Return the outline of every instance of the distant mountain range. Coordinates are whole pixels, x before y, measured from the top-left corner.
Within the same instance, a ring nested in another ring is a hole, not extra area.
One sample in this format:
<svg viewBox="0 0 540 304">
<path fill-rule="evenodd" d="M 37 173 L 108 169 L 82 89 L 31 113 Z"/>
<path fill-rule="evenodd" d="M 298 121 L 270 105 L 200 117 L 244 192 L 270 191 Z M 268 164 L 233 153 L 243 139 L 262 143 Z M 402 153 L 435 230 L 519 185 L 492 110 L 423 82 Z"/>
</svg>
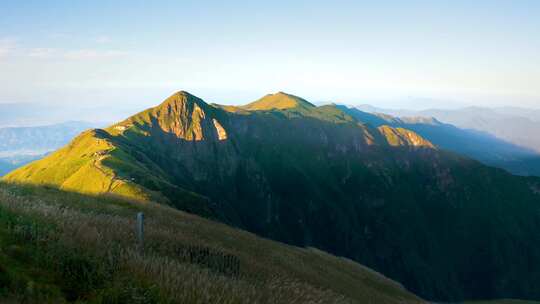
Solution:
<svg viewBox="0 0 540 304">
<path fill-rule="evenodd" d="M 44 156 L 48 153 L 61 147 L 73 139 L 76 135 L 85 130 L 100 125 L 95 123 L 81 122 L 67 122 L 59 124 L 41 126 L 25 127 L 14 127 L 0 128 L 0 176 L 1 176 L 14 169 Z"/>
<path fill-rule="evenodd" d="M 8 162 L 0 159 L 0 176 L 2 176 L 14 169 L 17 167 Z"/>
<path fill-rule="evenodd" d="M 3 181 L 47 186 L 89 194 L 111 194 L 141 201 L 155 201 L 221 221 L 266 237 L 297 245 L 315 247 L 353 259 L 400 282 L 410 290 L 429 300 L 452 301 L 467 299 L 508 298 L 540 299 L 540 238 L 540 178 L 516 176 L 459 154 L 447 151 L 415 130 L 430 134 L 446 134 L 448 145 L 465 145 L 473 135 L 433 119 L 401 119 L 371 114 L 337 105 L 316 106 L 302 98 L 284 93 L 269 94 L 246 106 L 229 106 L 210 104 L 182 90 L 170 96 L 163 103 L 103 129 L 86 130 L 63 148 L 4 177 Z"/>
<path fill-rule="evenodd" d="M 355 107 L 363 111 L 374 113 L 382 113 L 400 117 L 409 116 L 433 117 L 443 122 L 451 124 L 461 128 L 483 131 L 514 144 L 526 148 L 540 152 L 540 137 L 532 133 L 540 130 L 540 110 L 507 107 L 503 108 L 496 108 L 470 107 L 452 110 L 444 109 L 430 109 L 419 111 L 389 109 L 379 108 L 368 105 L 361 105 Z"/>
<path fill-rule="evenodd" d="M 90 121 L 94 126 L 101 125 L 105 122 L 111 122 L 126 116 L 126 113 L 132 113 L 137 106 L 129 107 L 131 106 L 114 105 L 110 106 L 104 105 L 97 105 L 95 106 L 63 103 L 45 103 L 41 102 L 29 103 L 0 103 L 0 128 L 15 127 L 35 127 L 46 126 L 65 123 L 68 120 L 75 118 L 79 121 Z"/>
<path fill-rule="evenodd" d="M 35 154 L 29 153 L 31 154 L 19 154 L 8 156 L 0 156 L 0 177 L 15 169 L 36 160 L 40 159 L 48 153 L 39 154 Z"/>
<path fill-rule="evenodd" d="M 84 122 L 74 121 L 51 125 L 27 127 L 16 127 L 0 128 L 0 153 L 8 151 L 24 150 L 33 151 L 48 151 L 57 149 L 67 143 L 76 135 L 86 129 L 98 126 L 100 124 Z"/>
<path fill-rule="evenodd" d="M 420 111 L 397 110 L 378 108 L 368 105 L 361 105 L 354 108 L 363 112 L 374 114 L 370 121 L 376 124 L 386 123 L 403 126 L 414 130 L 442 148 L 462 154 L 496 167 L 503 168 L 515 174 L 540 176 L 540 123 L 540 111 L 515 108 L 502 108 L 492 109 L 476 107 L 472 107 L 455 110 L 444 110 L 436 109 Z"/>
</svg>

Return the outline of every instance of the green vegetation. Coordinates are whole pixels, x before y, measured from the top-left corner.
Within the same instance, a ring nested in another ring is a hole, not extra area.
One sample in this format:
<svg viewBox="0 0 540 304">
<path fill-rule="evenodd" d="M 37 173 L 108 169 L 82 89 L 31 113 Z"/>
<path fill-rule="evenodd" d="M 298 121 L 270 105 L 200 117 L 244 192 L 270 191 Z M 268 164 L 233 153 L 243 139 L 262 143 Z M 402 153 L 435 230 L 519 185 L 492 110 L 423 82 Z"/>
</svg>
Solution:
<svg viewBox="0 0 540 304">
<path fill-rule="evenodd" d="M 104 130 L 95 130 L 84 133 L 67 146 L 50 156 L 7 175 L 4 181 L 43 185 L 89 194 L 115 194 L 150 205 L 153 201 L 218 220 L 272 239 L 299 246 L 317 248 L 357 261 L 399 282 L 423 298 L 440 301 L 461 301 L 465 299 L 507 298 L 540 299 L 540 238 L 540 179 L 513 176 L 502 170 L 487 167 L 477 162 L 436 148 L 428 141 L 410 130 L 385 126 L 374 127 L 332 105 L 316 107 L 297 97 L 281 93 L 267 96 L 248 107 L 229 108 L 209 105 L 200 99 L 185 92 L 178 92 L 156 107 L 146 110 Z M 209 263 L 219 263 L 219 259 L 210 254 Z"/>
<path fill-rule="evenodd" d="M 110 197 L 93 197 L 46 188 L 0 184 L 0 302 L 27 303 L 62 303 L 75 301 L 79 303 L 361 303 L 365 301 L 376 303 L 423 303 L 423 301 L 406 291 L 398 284 L 350 260 L 335 257 L 315 249 L 302 249 L 259 238 L 251 234 L 158 204 L 134 202 Z M 140 255 L 135 246 L 134 225 L 135 213 L 144 210 L 146 217 L 144 254 Z"/>
<path fill-rule="evenodd" d="M 311 108 L 316 107 L 304 99 L 293 95 L 287 94 L 283 92 L 279 92 L 275 94 L 269 94 L 258 100 L 242 107 L 247 110 L 253 111 L 268 110 L 282 110 L 296 108 Z"/>
<path fill-rule="evenodd" d="M 409 130 L 403 128 L 397 127 L 399 128 L 393 128 L 385 125 L 378 128 L 387 140 L 388 144 L 392 146 L 397 146 L 397 147 L 409 145 L 414 146 L 435 148 L 430 142 L 424 139 L 415 133 Z"/>
</svg>

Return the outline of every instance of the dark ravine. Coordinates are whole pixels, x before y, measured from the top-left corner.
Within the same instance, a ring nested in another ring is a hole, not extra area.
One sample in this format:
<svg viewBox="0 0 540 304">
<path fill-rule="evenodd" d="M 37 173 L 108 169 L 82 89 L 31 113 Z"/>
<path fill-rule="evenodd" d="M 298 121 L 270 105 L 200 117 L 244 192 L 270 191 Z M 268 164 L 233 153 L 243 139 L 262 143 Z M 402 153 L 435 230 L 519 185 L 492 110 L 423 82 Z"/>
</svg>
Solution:
<svg viewBox="0 0 540 304">
<path fill-rule="evenodd" d="M 540 299 L 540 220 L 540 179 L 515 176 L 464 157 L 437 148 L 429 141 L 407 129 L 373 125 L 347 114 L 337 106 L 316 107 L 301 98 L 283 93 L 269 95 L 245 107 L 210 105 L 186 92 L 178 92 L 157 107 L 144 111 L 106 129 L 84 132 L 69 145 L 44 159 L 24 167 L 6 176 L 4 180 L 10 182 L 53 185 L 59 188 L 87 193 L 113 193 L 143 200 L 153 200 L 173 205 L 181 209 L 218 219 L 261 235 L 292 244 L 317 247 L 356 260 L 402 283 L 410 290 L 427 299 L 445 301 L 468 299 L 507 298 Z"/>
</svg>

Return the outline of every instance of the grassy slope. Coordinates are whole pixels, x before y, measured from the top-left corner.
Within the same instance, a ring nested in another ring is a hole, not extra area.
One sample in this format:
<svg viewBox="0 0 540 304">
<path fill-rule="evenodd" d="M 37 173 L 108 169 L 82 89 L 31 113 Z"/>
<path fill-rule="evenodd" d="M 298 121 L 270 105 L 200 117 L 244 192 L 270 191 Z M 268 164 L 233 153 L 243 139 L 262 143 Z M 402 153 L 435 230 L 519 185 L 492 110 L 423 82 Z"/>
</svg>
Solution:
<svg viewBox="0 0 540 304">
<path fill-rule="evenodd" d="M 314 105 L 303 99 L 299 97 L 281 92 L 274 94 L 269 94 L 258 100 L 242 107 L 244 109 L 252 111 L 255 110 L 259 110 L 286 109 L 298 107 L 314 107 Z"/>
<path fill-rule="evenodd" d="M 25 166 L 25 170 L 16 170 L 5 176 L 14 179 L 22 179 L 32 175 L 33 184 L 40 185 L 53 185 L 63 190 L 74 191 L 91 194 L 97 194 L 107 192 L 111 192 L 128 197 L 146 200 L 151 198 L 158 199 L 158 197 L 152 197 L 150 191 L 125 179 L 118 178 L 116 173 L 108 167 L 103 164 L 114 156 L 122 153 L 103 132 L 93 130 L 82 133 L 68 145 L 41 160 Z M 135 163 L 133 159 L 123 159 L 121 155 L 114 158 L 120 163 Z"/>
<path fill-rule="evenodd" d="M 251 234 L 157 204 L 128 202 L 112 198 L 99 198 L 38 187 L 25 187 L 1 184 L 0 191 L 0 292 L 4 299 L 32 300 L 36 303 L 61 303 L 66 300 L 80 299 L 84 303 L 359 303 L 369 300 L 375 303 L 422 303 L 420 299 L 406 291 L 399 285 L 368 269 L 349 260 L 335 257 L 314 249 L 302 249 L 259 238 Z M 135 214 L 138 210 L 146 213 L 146 235 L 145 252 L 143 256 L 136 253 L 133 231 Z M 239 261 L 239 272 L 228 272 L 212 263 L 230 255 Z M 203 257 L 193 259 L 194 254 Z"/>
</svg>

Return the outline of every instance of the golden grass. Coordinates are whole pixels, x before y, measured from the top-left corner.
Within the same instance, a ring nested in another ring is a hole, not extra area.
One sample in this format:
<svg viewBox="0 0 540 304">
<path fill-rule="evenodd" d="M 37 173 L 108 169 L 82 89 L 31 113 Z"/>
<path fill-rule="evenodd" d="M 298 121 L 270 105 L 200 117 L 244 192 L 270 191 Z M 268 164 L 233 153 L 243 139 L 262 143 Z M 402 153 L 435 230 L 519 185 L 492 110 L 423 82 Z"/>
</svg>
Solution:
<svg viewBox="0 0 540 304">
<path fill-rule="evenodd" d="M 260 238 L 252 234 L 154 203 L 127 202 L 117 198 L 100 198 L 36 187 L 25 187 L 0 184 L 0 207 L 10 212 L 55 227 L 46 233 L 36 232 L 40 236 L 29 239 L 39 239 L 39 244 L 55 244 L 70 252 L 82 252 L 99 260 L 112 278 L 121 274 L 139 282 L 159 294 L 159 303 L 383 303 L 425 303 L 405 290 L 398 284 L 377 273 L 349 260 L 332 256 L 316 249 L 295 247 Z M 187 258 L 186 253 L 211 252 L 211 257 L 234 257 L 238 262 L 240 270 L 236 273 L 221 272 L 210 263 L 200 263 L 201 259 Z M 144 254 L 139 254 L 135 245 L 135 214 L 139 211 L 145 212 L 146 217 Z M 93 293 L 99 293 L 99 289 L 94 289 Z"/>
</svg>

